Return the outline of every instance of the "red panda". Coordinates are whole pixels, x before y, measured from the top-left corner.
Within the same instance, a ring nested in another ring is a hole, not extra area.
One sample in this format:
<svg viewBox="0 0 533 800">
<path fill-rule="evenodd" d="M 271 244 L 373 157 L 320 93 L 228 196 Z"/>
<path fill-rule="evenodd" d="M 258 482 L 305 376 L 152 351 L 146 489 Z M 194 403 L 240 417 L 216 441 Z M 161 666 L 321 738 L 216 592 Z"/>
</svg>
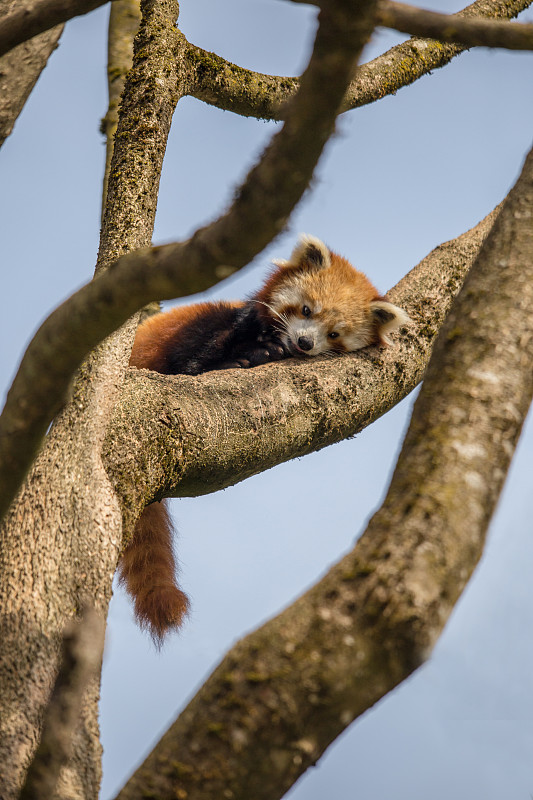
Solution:
<svg viewBox="0 0 533 800">
<path fill-rule="evenodd" d="M 312 236 L 302 236 L 289 260 L 275 261 L 275 269 L 260 290 L 249 301 L 231 302 L 210 302 L 177 308 L 148 318 L 138 329 L 129 365 L 162 373 L 196 375 L 207 371 L 228 368 L 247 368 L 292 356 L 305 358 L 326 353 L 352 352 L 374 344 L 389 345 L 389 333 L 410 321 L 407 314 L 380 295 L 365 275 L 357 270 L 344 258 L 330 251 L 324 243 Z M 120 579 L 134 600 L 136 618 L 142 627 L 147 627 L 156 643 L 160 644 L 168 630 L 180 627 L 188 611 L 188 599 L 176 585 L 171 524 L 164 501 L 149 505 L 139 519 L 131 543 L 126 547 L 119 566 Z"/>
</svg>

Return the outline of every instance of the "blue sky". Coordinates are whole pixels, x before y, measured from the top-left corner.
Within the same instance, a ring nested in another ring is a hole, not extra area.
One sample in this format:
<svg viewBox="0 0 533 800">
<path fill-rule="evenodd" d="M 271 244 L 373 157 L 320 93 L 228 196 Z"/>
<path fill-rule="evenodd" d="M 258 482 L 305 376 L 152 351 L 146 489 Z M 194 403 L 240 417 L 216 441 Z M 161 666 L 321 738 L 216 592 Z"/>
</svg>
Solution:
<svg viewBox="0 0 533 800">
<path fill-rule="evenodd" d="M 102 799 L 111 798 L 232 642 L 292 601 L 349 548 L 382 498 L 411 411 L 409 399 L 353 440 L 277 468 L 218 494 L 173 503 L 184 589 L 192 596 L 193 612 L 187 627 L 158 653 L 134 625 L 128 599 L 117 589 L 111 607 L 102 692 L 101 723 L 105 751 Z M 290 793 L 291 800 L 319 800 L 327 793 L 337 798 L 467 800 L 529 799 L 533 791 L 533 677 L 531 543 L 533 440 L 531 425 L 525 431 L 480 564 L 427 665 L 354 724 Z M 533 55 L 475 51 L 380 103 L 345 115 L 321 163 L 313 187 L 291 219 L 289 229 L 240 276 L 209 291 L 208 297 L 242 297 L 261 283 L 272 257 L 287 257 L 299 232 L 316 234 L 366 272 L 383 293 L 433 247 L 473 226 L 502 199 L 516 178 L 533 136 Z M 0 364 L 1 388 L 6 389 L 31 332 L 55 305 L 91 276 L 97 251 L 104 145 L 97 126 L 106 109 L 105 65 L 107 8 L 71 22 L 0 157 L 4 191 L 0 214 L 4 231 L 3 307 Z M 241 118 L 188 99 L 181 102 L 175 116 L 162 179 L 154 242 L 180 239 L 225 209 L 233 190 L 276 126 Z M 298 74 L 304 65 L 314 24 L 313 9 L 281 0 L 182 0 L 180 25 L 190 40 L 246 67 L 278 74 Z M 367 61 L 400 39 L 379 31 L 364 56 Z M 460 6 L 441 0 L 440 11 L 454 11 Z"/>
</svg>

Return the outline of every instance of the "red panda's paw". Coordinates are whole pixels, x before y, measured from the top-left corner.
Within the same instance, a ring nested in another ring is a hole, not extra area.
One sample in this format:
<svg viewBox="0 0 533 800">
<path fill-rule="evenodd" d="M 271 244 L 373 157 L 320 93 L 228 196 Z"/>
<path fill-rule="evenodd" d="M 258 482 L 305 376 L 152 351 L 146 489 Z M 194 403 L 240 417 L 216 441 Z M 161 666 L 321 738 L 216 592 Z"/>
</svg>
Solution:
<svg viewBox="0 0 533 800">
<path fill-rule="evenodd" d="M 244 358 L 240 358 L 230 361 L 223 362 L 215 368 L 218 370 L 231 369 L 247 369 L 252 366 L 248 360 Z"/>
<path fill-rule="evenodd" d="M 281 340 L 276 337 L 269 337 L 266 333 L 258 338 L 259 346 L 250 352 L 248 356 L 253 366 L 274 361 L 280 360 L 287 357 L 288 353 Z"/>
<path fill-rule="evenodd" d="M 279 360 L 285 358 L 288 354 L 280 340 L 276 336 L 269 337 L 268 334 L 264 334 L 259 337 L 257 341 L 246 347 L 241 348 L 238 356 L 236 360 L 232 362 L 232 366 L 239 366 L 245 368 L 253 367 Z"/>
<path fill-rule="evenodd" d="M 173 584 L 167 584 L 160 586 L 152 586 L 135 597 L 135 616 L 141 627 L 147 629 L 157 647 L 161 646 L 167 633 L 180 628 L 189 612 L 190 604 L 186 594 Z"/>
</svg>

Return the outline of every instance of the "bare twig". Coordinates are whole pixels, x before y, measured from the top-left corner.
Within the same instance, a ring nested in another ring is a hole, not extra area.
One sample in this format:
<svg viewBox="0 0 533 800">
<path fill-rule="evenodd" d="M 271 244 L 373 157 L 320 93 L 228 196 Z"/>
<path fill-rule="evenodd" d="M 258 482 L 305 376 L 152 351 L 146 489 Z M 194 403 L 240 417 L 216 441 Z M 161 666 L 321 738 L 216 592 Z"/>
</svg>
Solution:
<svg viewBox="0 0 533 800">
<path fill-rule="evenodd" d="M 533 24 L 512 24 L 505 22 L 465 19 L 455 15 L 446 15 L 389 0 L 382 0 L 378 6 L 377 24 L 409 34 L 441 41 L 460 44 L 466 47 L 480 46 L 518 50 L 533 50 Z"/>
<path fill-rule="evenodd" d="M 440 334 L 387 497 L 353 551 L 339 562 L 321 581 L 283 613 L 237 644 L 230 652 L 118 796 L 122 800 L 153 794 L 161 798 L 253 797 L 257 800 L 279 798 L 349 724 L 414 671 L 428 656 L 482 552 L 487 526 L 498 498 L 533 393 L 533 232 L 530 223 L 533 204 L 533 152 L 492 229 Z"/>
<path fill-rule="evenodd" d="M 105 625 L 103 618 L 92 609 L 87 608 L 80 622 L 70 624 L 64 632 L 61 665 L 45 715 L 40 743 L 29 769 L 20 796 L 20 800 L 49 800 L 53 797 L 60 770 L 70 757 L 73 733 L 78 723 L 84 692 L 91 678 L 96 675 L 101 663 L 103 650 Z"/>
<path fill-rule="evenodd" d="M 211 225 L 198 231 L 188 242 L 126 254 L 110 269 L 70 298 L 45 321 L 30 344 L 8 395 L 0 423 L 0 514 L 5 512 L 32 461 L 47 427 L 63 398 L 75 369 L 93 347 L 148 301 L 173 297 L 206 288 L 247 263 L 283 228 L 290 213 L 306 189 L 323 148 L 333 129 L 342 98 L 353 73 L 354 63 L 372 30 L 372 0 L 365 3 L 345 0 L 336 12 L 322 12 L 314 49 L 299 91 L 288 110 L 284 126 L 275 136 L 258 165 L 251 170 L 228 212 Z"/>
</svg>

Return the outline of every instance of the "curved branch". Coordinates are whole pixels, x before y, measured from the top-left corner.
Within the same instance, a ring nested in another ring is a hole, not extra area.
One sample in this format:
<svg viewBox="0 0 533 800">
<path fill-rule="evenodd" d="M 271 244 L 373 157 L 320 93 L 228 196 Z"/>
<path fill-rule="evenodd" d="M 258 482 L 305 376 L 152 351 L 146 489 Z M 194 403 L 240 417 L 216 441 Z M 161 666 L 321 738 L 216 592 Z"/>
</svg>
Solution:
<svg viewBox="0 0 533 800">
<path fill-rule="evenodd" d="M 285 225 L 287 218 L 307 187 L 323 148 L 333 130 L 340 103 L 353 73 L 354 62 L 372 32 L 373 0 L 339 0 L 336 11 L 320 12 L 320 23 L 311 60 L 287 114 L 285 125 L 275 136 L 258 165 L 251 170 L 228 212 L 211 225 L 198 231 L 188 242 L 127 254 L 59 307 L 43 324 L 28 347 L 7 398 L 0 422 L 0 513 L 4 513 L 24 477 L 52 417 L 65 394 L 74 371 L 90 350 L 149 300 L 169 298 L 206 288 L 250 261 Z M 108 248 L 124 246 L 104 220 L 103 234 L 108 234 Z M 110 190 L 107 203 L 118 203 L 118 197 Z M 119 169 L 116 145 L 112 168 Z"/>
<path fill-rule="evenodd" d="M 197 376 L 165 376 L 144 370 L 131 370 L 107 434 L 103 450 L 104 463 L 121 500 L 126 530 L 131 530 L 140 510 L 150 501 L 165 496 L 197 496 L 224 488 L 278 464 L 354 435 L 393 407 L 417 385 L 425 371 L 435 339 L 445 317 L 497 215 L 497 208 L 473 229 L 434 250 L 387 294 L 394 302 L 407 310 L 413 321 L 405 335 L 396 339 L 394 347 L 383 351 L 373 348 L 348 357 L 284 361 L 249 370 L 212 372 Z"/>
<path fill-rule="evenodd" d="M 22 8 L 18 8 L 2 18 L 0 22 L 0 57 L 18 45 L 74 17 L 85 14 L 105 4 L 109 0 L 36 0 L 31 4 L 25 3 Z"/>
<path fill-rule="evenodd" d="M 272 120 L 283 119 L 282 106 L 297 90 L 299 83 L 297 78 L 266 75 L 239 67 L 214 54 L 188 43 L 185 53 L 189 69 L 189 94 L 216 107 L 246 116 Z M 413 39 L 394 47 L 370 62 L 359 67 L 355 77 L 346 93 L 342 107 L 345 111 L 366 105 L 396 92 L 401 88 L 411 84 L 421 77 L 447 64 L 467 48 L 459 45 L 448 45 L 417 39 Z M 532 0 L 478 0 L 455 15 L 460 18 L 478 17 L 511 19 L 530 5 Z"/>
<path fill-rule="evenodd" d="M 292 77 L 275 76 L 256 72 L 238 66 L 215 54 L 190 43 L 183 39 L 186 44 L 185 56 L 188 70 L 189 95 L 223 110 L 231 111 L 242 116 L 248 116 L 268 120 L 281 120 L 281 108 L 299 89 L 299 79 Z"/>
<path fill-rule="evenodd" d="M 58 26 L 25 43 L 0 58 L 0 147 L 11 133 L 14 125 L 39 76 L 46 65 L 49 57 L 56 47 L 64 26 Z"/>
<path fill-rule="evenodd" d="M 455 15 L 442 14 L 387 0 L 382 0 L 378 9 L 377 24 L 385 27 L 394 29 L 404 33 L 451 43 L 457 43 L 469 48 L 476 46 L 517 50 L 533 50 L 533 24 L 521 24 L 511 25 L 506 22 L 501 22 L 482 20 L 462 19 Z"/>
<path fill-rule="evenodd" d="M 120 793 L 120 800 L 154 794 L 161 798 L 253 797 L 257 800 L 279 798 L 350 723 L 414 671 L 427 658 L 481 554 L 488 523 L 494 509 L 533 393 L 533 233 L 530 223 L 533 200 L 533 153 L 499 216 L 441 332 L 386 499 L 355 548 L 316 585 L 286 610 L 234 647 Z"/>
</svg>

